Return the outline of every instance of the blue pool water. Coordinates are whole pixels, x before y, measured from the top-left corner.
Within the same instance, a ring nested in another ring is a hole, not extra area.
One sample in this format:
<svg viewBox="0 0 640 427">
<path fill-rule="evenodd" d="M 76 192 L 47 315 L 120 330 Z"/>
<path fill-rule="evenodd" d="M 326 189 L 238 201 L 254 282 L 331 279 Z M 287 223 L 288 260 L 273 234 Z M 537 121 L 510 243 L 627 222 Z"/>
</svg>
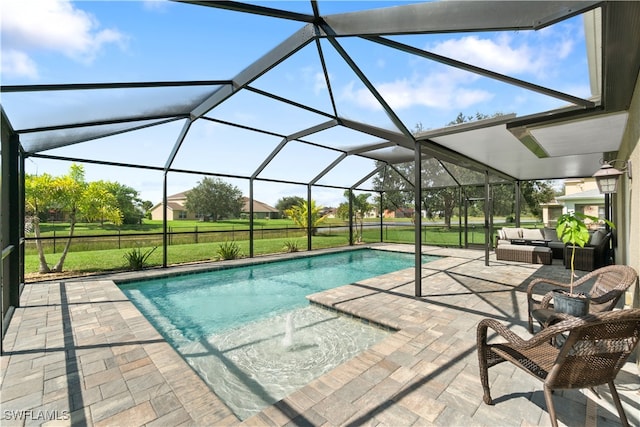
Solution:
<svg viewBox="0 0 640 427">
<path fill-rule="evenodd" d="M 120 285 L 121 289 L 213 390 L 241 420 L 246 419 L 309 383 L 314 379 L 384 339 L 390 332 L 308 304 L 306 296 L 324 290 L 414 266 L 414 254 L 364 249 L 226 269 L 203 273 L 144 281 Z M 423 256 L 423 263 L 436 258 Z"/>
<path fill-rule="evenodd" d="M 190 339 L 219 332 L 276 313 L 290 310 L 307 305 L 306 295 L 414 266 L 414 254 L 364 249 L 246 266 L 196 274 L 150 280 L 121 285 L 123 291 L 154 324 L 157 316 L 171 318 L 172 327 L 179 330 L 181 334 Z M 426 256 L 423 262 L 430 261 Z"/>
</svg>

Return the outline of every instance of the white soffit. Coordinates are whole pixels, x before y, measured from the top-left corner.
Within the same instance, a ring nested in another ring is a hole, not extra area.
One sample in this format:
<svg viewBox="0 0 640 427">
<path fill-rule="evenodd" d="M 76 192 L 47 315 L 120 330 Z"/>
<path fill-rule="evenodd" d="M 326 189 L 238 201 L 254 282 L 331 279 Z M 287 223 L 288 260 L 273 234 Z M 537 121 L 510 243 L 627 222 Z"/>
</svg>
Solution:
<svg viewBox="0 0 640 427">
<path fill-rule="evenodd" d="M 539 158 L 523 144 L 506 128 L 505 124 L 429 138 L 436 143 L 481 162 L 493 168 L 520 180 L 541 179 L 555 179 L 567 177 L 580 177 L 591 176 L 599 167 L 604 149 L 596 153 L 569 155 L 562 157 L 555 157 Z"/>
<path fill-rule="evenodd" d="M 510 132 L 506 128 L 505 124 L 500 124 L 495 126 L 476 129 L 430 138 L 435 142 L 454 151 L 513 176 L 517 177 L 517 169 L 516 164 L 533 160 L 538 158 L 529 150 Z"/>
<path fill-rule="evenodd" d="M 603 115 L 581 120 L 572 121 L 539 128 L 530 128 L 530 132 L 547 154 L 552 157 L 589 153 L 601 153 L 615 151 L 619 149 L 628 117 L 627 111 L 615 114 Z"/>
</svg>

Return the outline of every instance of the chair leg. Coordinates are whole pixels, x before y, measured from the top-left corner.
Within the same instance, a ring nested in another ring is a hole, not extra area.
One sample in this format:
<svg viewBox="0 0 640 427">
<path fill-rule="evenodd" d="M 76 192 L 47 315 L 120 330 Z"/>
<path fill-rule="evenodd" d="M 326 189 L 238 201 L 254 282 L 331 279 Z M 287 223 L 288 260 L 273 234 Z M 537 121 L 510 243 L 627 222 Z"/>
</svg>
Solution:
<svg viewBox="0 0 640 427">
<path fill-rule="evenodd" d="M 533 334 L 533 321 L 531 313 L 531 311 L 529 311 L 528 318 L 528 328 L 530 333 Z"/>
<path fill-rule="evenodd" d="M 482 343 L 478 346 L 477 351 L 479 362 L 479 374 L 481 383 L 483 390 L 483 402 L 489 405 L 492 405 L 492 400 L 490 395 L 489 380 L 488 373 L 487 350 L 483 343 L 486 338 L 481 338 L 479 342 Z M 486 330 L 484 332 L 486 335 Z"/>
<path fill-rule="evenodd" d="M 551 423 L 553 427 L 558 427 L 557 419 L 557 415 L 555 409 L 552 398 L 553 391 L 545 383 L 544 388 L 544 395 L 547 408 L 550 418 Z"/>
<path fill-rule="evenodd" d="M 613 399 L 619 414 L 621 423 L 622 425 L 627 427 L 629 426 L 627 418 L 623 408 L 616 388 L 613 381 L 609 381 L 608 383 L 611 393 Z"/>
<path fill-rule="evenodd" d="M 492 399 L 490 395 L 490 391 L 488 373 L 488 368 L 486 362 L 480 362 L 480 378 L 483 390 L 483 399 L 484 403 L 488 405 L 492 405 Z"/>
</svg>

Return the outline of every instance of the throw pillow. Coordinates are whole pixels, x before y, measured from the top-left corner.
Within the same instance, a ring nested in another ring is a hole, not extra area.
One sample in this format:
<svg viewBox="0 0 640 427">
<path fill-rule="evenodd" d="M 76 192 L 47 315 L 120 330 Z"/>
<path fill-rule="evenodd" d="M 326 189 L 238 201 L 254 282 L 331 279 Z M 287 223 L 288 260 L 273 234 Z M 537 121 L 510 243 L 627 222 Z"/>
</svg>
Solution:
<svg viewBox="0 0 640 427">
<path fill-rule="evenodd" d="M 544 240 L 544 237 L 541 230 L 539 229 L 526 229 L 526 228 L 522 230 L 522 234 L 523 232 L 522 238 L 526 240 Z"/>
<path fill-rule="evenodd" d="M 505 234 L 505 238 L 508 240 L 517 239 L 521 239 L 522 237 L 520 233 L 520 229 L 514 228 L 503 228 L 503 230 Z"/>
<path fill-rule="evenodd" d="M 588 245 L 593 246 L 598 246 L 603 243 L 604 240 L 606 235 L 603 231 L 599 230 L 597 230 L 592 234 L 588 243 Z"/>
</svg>

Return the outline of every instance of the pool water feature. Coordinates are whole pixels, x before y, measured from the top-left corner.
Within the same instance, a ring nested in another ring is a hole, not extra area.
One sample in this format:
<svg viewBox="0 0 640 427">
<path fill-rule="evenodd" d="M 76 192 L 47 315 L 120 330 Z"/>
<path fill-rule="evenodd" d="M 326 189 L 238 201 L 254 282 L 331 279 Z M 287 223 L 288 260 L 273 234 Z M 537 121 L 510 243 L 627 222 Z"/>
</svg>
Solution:
<svg viewBox="0 0 640 427">
<path fill-rule="evenodd" d="M 120 288 L 239 418 L 245 419 L 277 401 L 384 338 L 389 332 L 308 304 L 306 295 L 414 266 L 414 254 L 362 249 L 224 269 L 207 272 L 121 284 Z M 424 263 L 438 257 L 424 257 Z"/>
</svg>

